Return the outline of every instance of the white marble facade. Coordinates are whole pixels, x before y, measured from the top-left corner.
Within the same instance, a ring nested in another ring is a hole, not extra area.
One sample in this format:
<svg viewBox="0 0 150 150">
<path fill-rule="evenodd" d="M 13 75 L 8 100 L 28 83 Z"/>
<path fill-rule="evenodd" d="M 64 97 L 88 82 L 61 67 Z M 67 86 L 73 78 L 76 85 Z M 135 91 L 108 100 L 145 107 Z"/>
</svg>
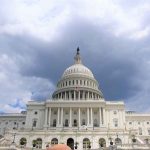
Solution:
<svg viewBox="0 0 150 150">
<path fill-rule="evenodd" d="M 12 117 L 12 114 L 0 116 L 0 121 L 1 129 L 0 127 L 1 134 L 7 138 L 14 140 L 17 145 L 21 145 L 32 148 L 33 146 L 44 149 L 48 146 L 59 143 L 65 143 L 69 145 L 72 149 L 97 149 L 101 147 L 109 147 L 110 143 L 111 142 L 121 148 L 128 149 L 135 145 L 141 149 L 149 149 L 150 131 L 150 114 L 140 114 L 133 112 L 125 112 L 125 105 L 123 101 L 106 101 L 103 96 L 98 83 L 94 77 L 93 73 L 86 67 L 82 63 L 80 54 L 77 48 L 77 53 L 75 57 L 75 63 L 70 67 L 65 70 L 61 78 L 58 82 L 56 91 L 53 93 L 52 98 L 44 102 L 29 101 L 27 105 L 27 112 L 23 114 L 20 114 L 21 118 L 16 115 L 16 118 Z M 5 122 L 16 122 L 13 126 L 17 124 L 17 128 L 13 128 L 9 126 L 6 129 Z M 21 139 L 25 140 L 21 144 Z M 4 133 L 4 127 L 6 131 Z"/>
</svg>

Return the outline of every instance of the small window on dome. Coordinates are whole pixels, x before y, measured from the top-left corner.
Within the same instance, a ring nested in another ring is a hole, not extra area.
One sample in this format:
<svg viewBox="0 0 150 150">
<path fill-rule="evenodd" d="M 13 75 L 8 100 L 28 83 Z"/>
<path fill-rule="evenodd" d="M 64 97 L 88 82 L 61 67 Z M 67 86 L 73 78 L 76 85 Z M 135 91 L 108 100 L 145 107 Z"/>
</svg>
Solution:
<svg viewBox="0 0 150 150">
<path fill-rule="evenodd" d="M 67 80 L 66 82 L 66 87 L 67 85 Z"/>
<path fill-rule="evenodd" d="M 74 84 L 74 79 L 72 82 L 73 86 Z"/>
<path fill-rule="evenodd" d="M 69 81 L 69 85 L 71 85 L 71 81 Z"/>
</svg>

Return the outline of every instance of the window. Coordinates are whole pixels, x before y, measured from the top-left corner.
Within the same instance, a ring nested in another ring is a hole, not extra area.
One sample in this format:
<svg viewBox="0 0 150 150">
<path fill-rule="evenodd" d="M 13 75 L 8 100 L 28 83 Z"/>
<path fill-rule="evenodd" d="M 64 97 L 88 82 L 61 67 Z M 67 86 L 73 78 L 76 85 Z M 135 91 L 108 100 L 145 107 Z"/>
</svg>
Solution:
<svg viewBox="0 0 150 150">
<path fill-rule="evenodd" d="M 115 116 L 117 113 L 117 111 L 112 112 L 114 113 Z"/>
<path fill-rule="evenodd" d="M 95 119 L 94 122 L 94 127 L 98 127 L 97 119 Z"/>
<path fill-rule="evenodd" d="M 7 125 L 8 125 L 8 122 L 4 123 Z"/>
<path fill-rule="evenodd" d="M 59 144 L 58 143 L 58 139 L 54 138 L 51 140 L 51 145 Z"/>
<path fill-rule="evenodd" d="M 129 122 L 130 125 L 132 125 L 132 122 Z"/>
<path fill-rule="evenodd" d="M 68 112 L 68 111 L 66 111 L 65 113 L 67 116 Z"/>
<path fill-rule="evenodd" d="M 75 118 L 73 126 L 76 127 L 77 125 L 77 120 Z"/>
<path fill-rule="evenodd" d="M 146 123 L 149 124 L 149 122 Z"/>
<path fill-rule="evenodd" d="M 86 139 L 83 139 L 83 149 L 86 150 L 91 149 L 91 147 L 90 143 L 91 143 L 89 139 L 88 138 L 84 138 Z"/>
<path fill-rule="evenodd" d="M 22 122 L 23 125 L 25 125 L 25 122 Z"/>
<path fill-rule="evenodd" d="M 37 123 L 37 120 L 33 120 L 33 122 L 32 126 L 35 127 L 36 127 Z"/>
<path fill-rule="evenodd" d="M 142 135 L 142 128 L 139 128 L 139 135 Z"/>
<path fill-rule="evenodd" d="M 82 111 L 82 114 L 85 115 L 85 111 Z"/>
<path fill-rule="evenodd" d="M 57 111 L 54 111 L 54 115 L 58 114 L 57 113 Z"/>
<path fill-rule="evenodd" d="M 54 119 L 53 122 L 53 127 L 56 127 L 56 119 Z"/>
<path fill-rule="evenodd" d="M 36 116 L 38 114 L 36 110 L 34 113 Z"/>
<path fill-rule="evenodd" d="M 78 84 L 78 80 L 76 80 L 76 84 Z"/>
<path fill-rule="evenodd" d="M 148 129 L 148 135 L 150 135 L 150 129 Z"/>
<path fill-rule="evenodd" d="M 76 113 L 78 112 L 74 111 L 74 115 L 78 114 Z"/>
<path fill-rule="evenodd" d="M 138 122 L 138 125 L 140 125 L 140 122 Z"/>
<path fill-rule="evenodd" d="M 85 119 L 82 120 L 82 125 L 85 125 Z"/>
<path fill-rule="evenodd" d="M 66 118 L 65 123 L 65 127 L 68 127 L 68 120 Z"/>
<path fill-rule="evenodd" d="M 114 118 L 116 119 L 113 119 L 114 125 L 114 127 L 118 127 L 118 119 Z"/>
<path fill-rule="evenodd" d="M 14 122 L 14 126 L 15 125 L 18 123 Z"/>
<path fill-rule="evenodd" d="M 94 111 L 95 116 L 97 113 L 97 111 Z"/>
<path fill-rule="evenodd" d="M 80 85 L 82 85 L 82 80 L 80 80 Z"/>
<path fill-rule="evenodd" d="M 71 85 L 71 81 L 69 81 L 69 85 Z"/>
</svg>

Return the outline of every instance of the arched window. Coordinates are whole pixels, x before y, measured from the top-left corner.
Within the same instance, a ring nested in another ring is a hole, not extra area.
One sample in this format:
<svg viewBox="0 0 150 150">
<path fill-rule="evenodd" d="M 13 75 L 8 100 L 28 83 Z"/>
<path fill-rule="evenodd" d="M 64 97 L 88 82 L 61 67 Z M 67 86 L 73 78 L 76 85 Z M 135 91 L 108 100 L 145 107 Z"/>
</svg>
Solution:
<svg viewBox="0 0 150 150">
<path fill-rule="evenodd" d="M 59 144 L 58 143 L 58 139 L 57 138 L 53 138 L 51 141 L 51 145 Z"/>
<path fill-rule="evenodd" d="M 122 144 L 122 142 L 120 138 L 116 138 L 115 140 L 115 144 L 120 145 Z"/>
<path fill-rule="evenodd" d="M 89 150 L 91 147 L 90 140 L 88 138 L 84 138 L 86 139 L 83 139 L 83 150 Z"/>
<path fill-rule="evenodd" d="M 20 139 L 20 144 L 21 146 L 25 146 L 27 142 L 26 137 L 25 139 L 24 137 Z"/>
<path fill-rule="evenodd" d="M 37 138 L 36 143 L 37 141 L 36 148 L 41 149 L 42 147 L 42 139 L 41 138 Z"/>
<path fill-rule="evenodd" d="M 104 138 L 100 138 L 99 141 L 99 146 L 102 147 L 106 147 L 106 142 Z"/>
<path fill-rule="evenodd" d="M 56 127 L 56 119 L 54 119 L 53 122 L 53 127 Z"/>
</svg>

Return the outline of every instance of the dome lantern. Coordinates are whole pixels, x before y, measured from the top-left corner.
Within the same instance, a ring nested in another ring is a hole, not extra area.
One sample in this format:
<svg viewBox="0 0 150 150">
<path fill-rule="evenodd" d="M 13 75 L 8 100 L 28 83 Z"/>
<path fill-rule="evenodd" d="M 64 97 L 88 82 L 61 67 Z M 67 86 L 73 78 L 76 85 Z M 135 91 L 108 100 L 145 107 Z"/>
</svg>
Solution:
<svg viewBox="0 0 150 150">
<path fill-rule="evenodd" d="M 78 46 L 76 56 L 74 57 L 75 63 L 76 64 L 82 64 L 80 53 L 80 50 Z"/>
</svg>

